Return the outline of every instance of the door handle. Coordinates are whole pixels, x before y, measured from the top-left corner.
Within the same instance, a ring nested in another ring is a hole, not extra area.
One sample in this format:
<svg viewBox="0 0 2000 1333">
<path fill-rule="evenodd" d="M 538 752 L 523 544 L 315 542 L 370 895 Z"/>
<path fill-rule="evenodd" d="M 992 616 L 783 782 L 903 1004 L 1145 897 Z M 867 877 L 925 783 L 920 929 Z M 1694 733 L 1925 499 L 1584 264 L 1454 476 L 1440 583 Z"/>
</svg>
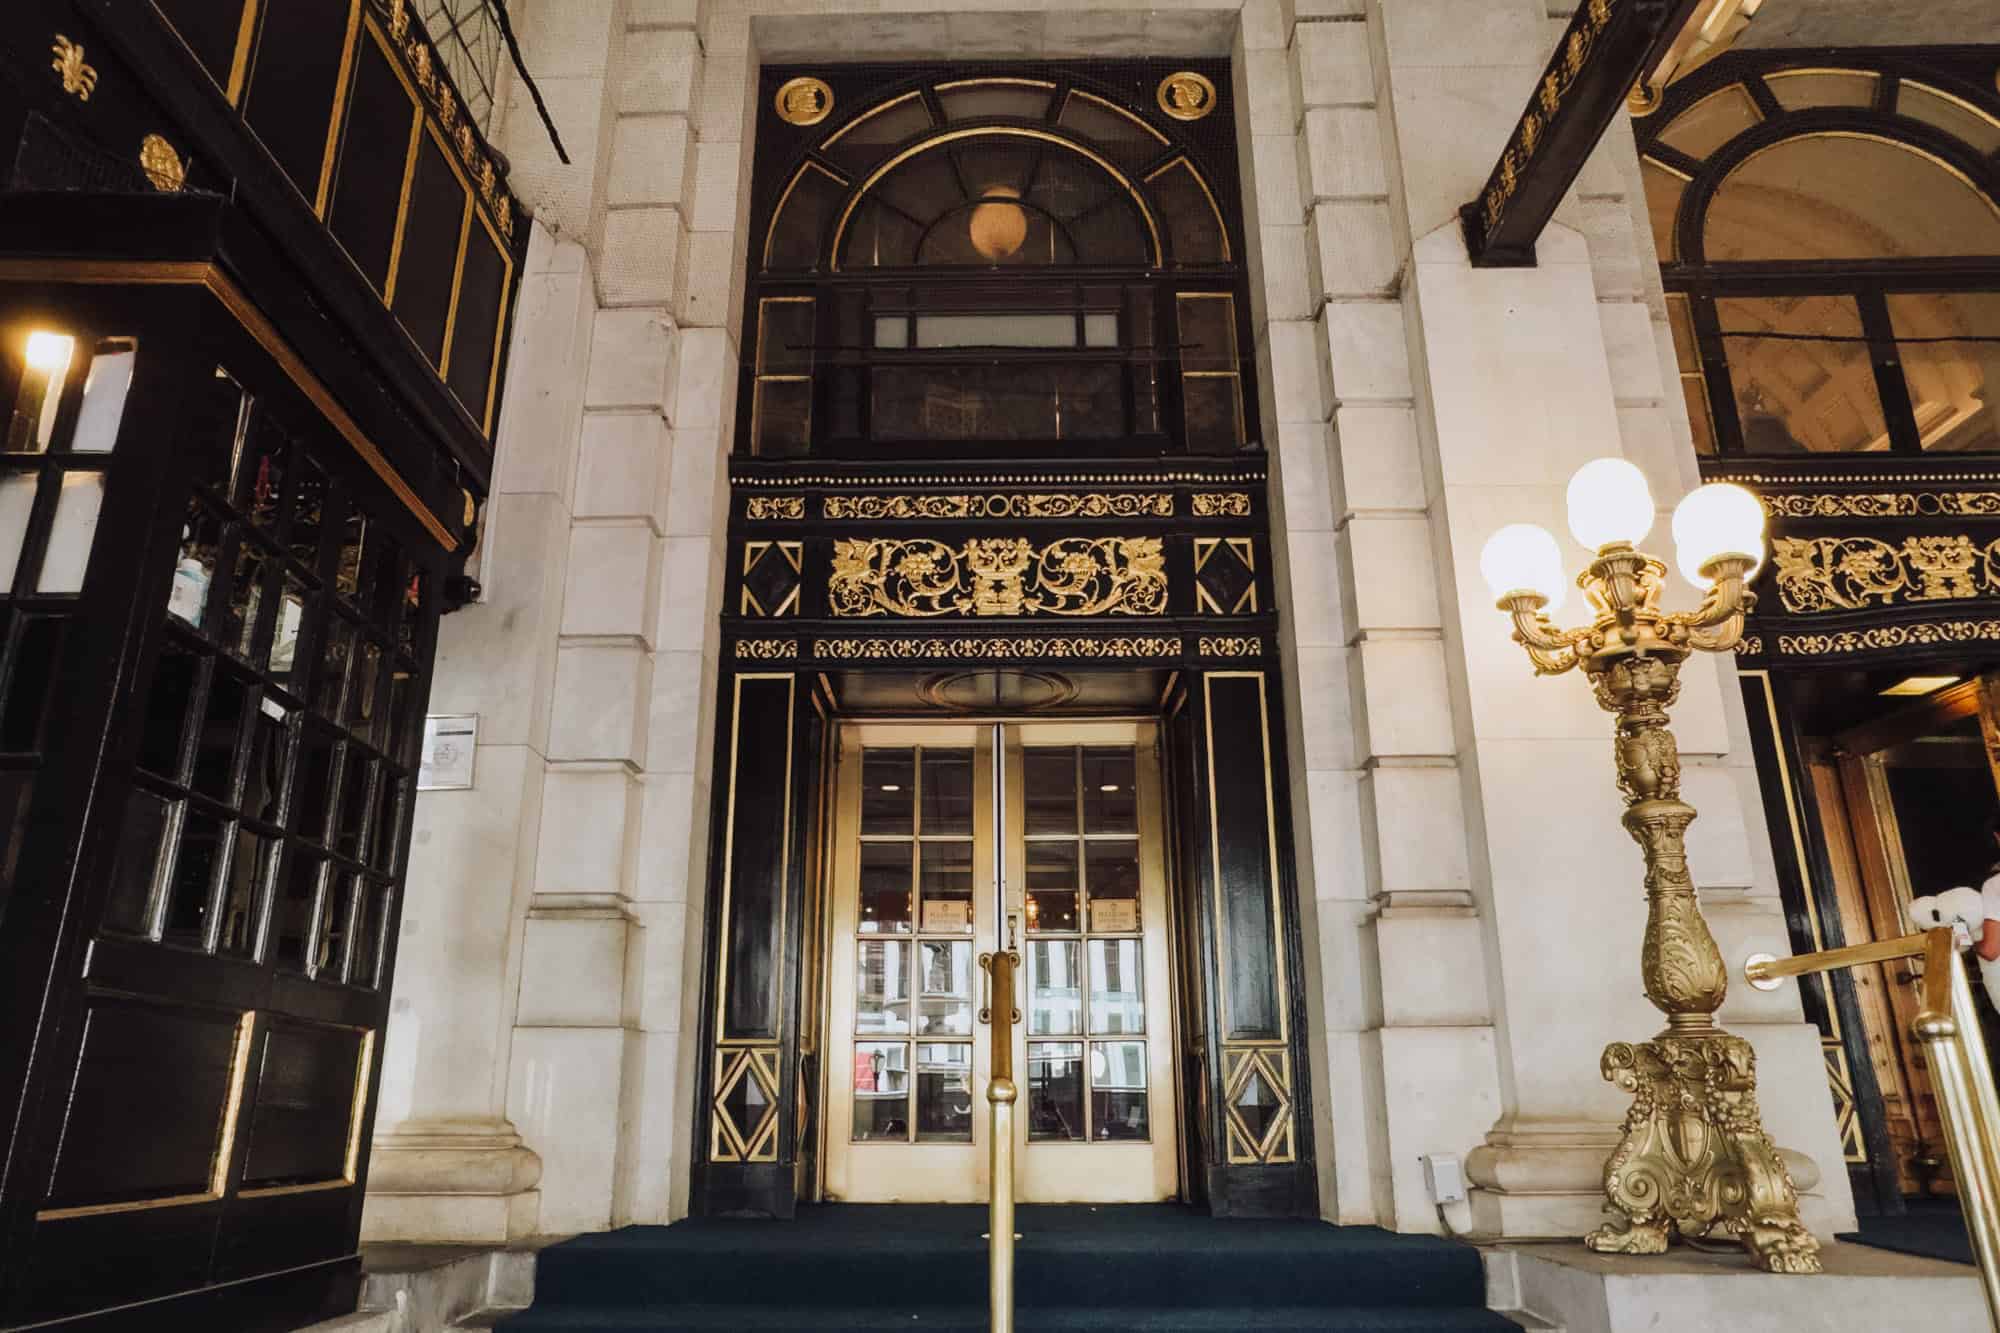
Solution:
<svg viewBox="0 0 2000 1333">
<path fill-rule="evenodd" d="M 982 975 L 982 997 L 977 1017 L 980 1024 L 990 1024 L 991 1020 L 992 967 L 993 953 L 985 952 L 978 956 L 977 962 Z"/>
</svg>

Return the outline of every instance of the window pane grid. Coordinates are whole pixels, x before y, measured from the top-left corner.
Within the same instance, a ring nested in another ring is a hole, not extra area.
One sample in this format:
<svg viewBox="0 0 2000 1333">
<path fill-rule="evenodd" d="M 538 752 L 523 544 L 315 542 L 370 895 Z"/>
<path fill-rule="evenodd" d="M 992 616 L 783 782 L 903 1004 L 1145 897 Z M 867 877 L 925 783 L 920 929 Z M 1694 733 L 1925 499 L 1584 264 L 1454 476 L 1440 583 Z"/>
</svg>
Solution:
<svg viewBox="0 0 2000 1333">
<path fill-rule="evenodd" d="M 1029 788 L 1027 820 L 1043 830 L 1027 833 L 1029 937 L 1027 950 L 1029 1138 L 1037 1142 L 1149 1141 L 1150 1135 L 1143 987 L 1144 947 L 1140 937 L 1136 756 L 1131 747 L 1031 747 L 1023 753 Z M 1065 885 L 1055 883 L 1064 870 L 1073 871 Z"/>
<path fill-rule="evenodd" d="M 856 1142 L 971 1142 L 972 926 L 972 752 L 962 747 L 865 747 L 861 758 L 862 818 L 857 836 L 860 877 L 854 947 L 856 960 L 852 1138 Z"/>
<path fill-rule="evenodd" d="M 105 928 L 183 947 L 240 955 L 324 981 L 378 985 L 409 789 L 410 711 L 421 689 L 415 661 L 427 582 L 387 532 L 228 372 L 218 370 L 191 414 L 183 439 L 195 481 L 186 504 L 179 561 L 166 600 Z"/>
</svg>

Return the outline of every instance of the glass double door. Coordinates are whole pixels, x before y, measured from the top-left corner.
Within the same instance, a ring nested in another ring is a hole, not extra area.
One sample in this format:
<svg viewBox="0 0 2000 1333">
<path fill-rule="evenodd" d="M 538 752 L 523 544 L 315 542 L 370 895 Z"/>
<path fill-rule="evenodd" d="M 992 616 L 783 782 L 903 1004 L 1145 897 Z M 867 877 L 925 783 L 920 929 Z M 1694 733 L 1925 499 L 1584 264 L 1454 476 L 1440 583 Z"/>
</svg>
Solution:
<svg viewBox="0 0 2000 1333">
<path fill-rule="evenodd" d="M 987 1080 L 991 1067 L 990 993 L 979 956 L 1012 946 L 1022 954 L 1015 1034 L 1017 1198 L 1026 1201 L 1150 1201 L 1174 1197 L 1178 1186 L 1168 930 L 1156 747 L 1151 723 L 852 725 L 842 731 L 827 938 L 825 1194 L 856 1202 L 976 1202 L 988 1198 L 990 1162 Z"/>
</svg>

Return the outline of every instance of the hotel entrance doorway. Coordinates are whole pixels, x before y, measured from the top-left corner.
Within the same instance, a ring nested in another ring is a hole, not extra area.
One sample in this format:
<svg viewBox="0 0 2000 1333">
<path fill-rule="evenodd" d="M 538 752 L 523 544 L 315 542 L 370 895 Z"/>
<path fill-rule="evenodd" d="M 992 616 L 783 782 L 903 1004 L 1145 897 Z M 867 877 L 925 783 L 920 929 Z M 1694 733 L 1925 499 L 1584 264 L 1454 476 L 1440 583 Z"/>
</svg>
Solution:
<svg viewBox="0 0 2000 1333">
<path fill-rule="evenodd" d="M 1064 722 L 1025 724 L 851 724 L 841 729 L 827 934 L 824 1192 L 828 1198 L 861 1202 L 976 1202 L 987 1198 L 990 1153 L 985 1089 L 992 1054 L 985 1012 L 993 1003 L 978 958 L 1010 947 L 1022 954 L 1014 1062 L 1022 1094 L 1016 1119 L 1017 1196 L 1025 1202 L 1154 1202 L 1179 1193 L 1170 930 L 1156 727 L 1150 722 Z"/>
</svg>

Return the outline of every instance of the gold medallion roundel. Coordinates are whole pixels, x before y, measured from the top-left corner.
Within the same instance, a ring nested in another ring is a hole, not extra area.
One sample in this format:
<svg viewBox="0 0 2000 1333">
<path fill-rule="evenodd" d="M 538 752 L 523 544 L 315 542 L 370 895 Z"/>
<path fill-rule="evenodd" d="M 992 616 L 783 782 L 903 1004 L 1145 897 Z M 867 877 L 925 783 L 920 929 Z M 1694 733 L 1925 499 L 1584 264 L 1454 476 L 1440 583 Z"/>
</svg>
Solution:
<svg viewBox="0 0 2000 1333">
<path fill-rule="evenodd" d="M 775 92 L 775 107 L 781 119 L 793 125 L 810 126 L 825 120 L 832 110 L 834 99 L 832 90 L 826 82 L 814 76 L 802 76 L 788 80 Z"/>
<path fill-rule="evenodd" d="M 1193 71 L 1181 71 L 1166 76 L 1158 86 L 1157 100 L 1160 107 L 1168 116 L 1185 121 L 1199 120 L 1211 112 L 1216 99 L 1214 84 L 1206 77 Z"/>
</svg>

